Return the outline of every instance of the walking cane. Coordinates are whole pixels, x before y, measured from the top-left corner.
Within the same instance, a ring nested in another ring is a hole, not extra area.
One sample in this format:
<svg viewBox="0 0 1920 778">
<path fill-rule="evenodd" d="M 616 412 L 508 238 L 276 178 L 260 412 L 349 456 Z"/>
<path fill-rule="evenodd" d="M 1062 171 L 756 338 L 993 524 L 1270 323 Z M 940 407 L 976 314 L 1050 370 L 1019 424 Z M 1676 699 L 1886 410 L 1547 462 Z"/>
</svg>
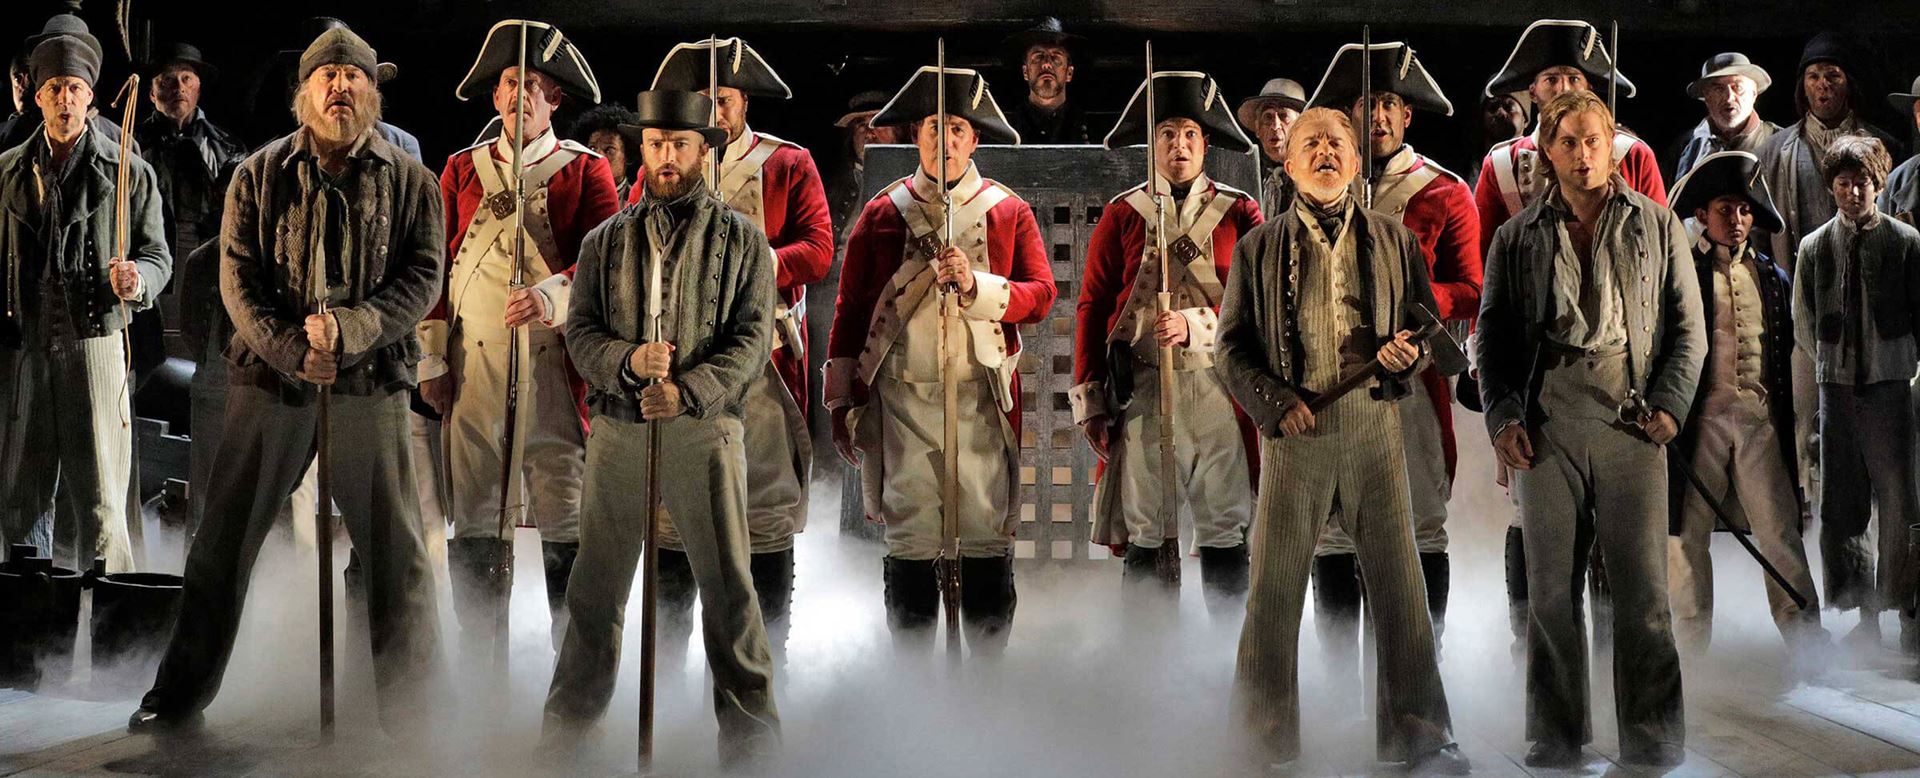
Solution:
<svg viewBox="0 0 1920 778">
<path fill-rule="evenodd" d="M 495 679 L 509 679 L 511 590 L 514 567 L 512 507 L 509 502 L 513 489 L 517 443 L 521 340 L 528 334 L 523 327 L 509 327 L 506 380 L 498 498 L 499 508 L 493 563 L 488 570 L 491 585 L 500 590 L 495 605 L 493 631 L 492 666 Z M 524 288 L 525 219 L 524 210 L 526 204 L 524 152 L 525 148 L 527 24 L 522 22 L 519 27 L 515 82 L 512 175 L 513 218 L 512 265 L 508 290 L 509 295 Z"/>
<path fill-rule="evenodd" d="M 130 550 L 136 570 L 145 567 L 143 502 L 141 489 L 139 428 L 134 403 L 137 387 L 132 338 L 132 311 L 125 300 L 119 300 L 118 305 L 123 323 L 121 331 L 125 365 L 124 383 L 127 405 L 123 422 L 129 429 L 129 478 L 126 522 Z M 130 74 L 112 105 L 123 106 L 118 144 L 120 154 L 116 169 L 115 200 L 115 241 L 113 259 L 128 263 L 127 252 L 130 242 L 130 164 L 133 142 L 132 131 L 138 106 L 140 75 Z M 75 548 L 84 548 L 84 544 L 77 544 Z"/>
<path fill-rule="evenodd" d="M 962 657 L 959 612 L 962 592 L 959 509 L 958 372 L 949 336 L 961 325 L 959 318 L 959 291 L 956 283 L 947 283 L 940 291 L 941 309 L 938 352 L 943 396 L 941 509 L 942 523 L 942 548 L 936 561 L 946 632 L 946 648 L 950 664 L 958 664 Z M 938 187 L 943 216 L 940 244 L 942 250 L 953 246 L 953 211 L 948 166 L 945 48 L 943 37 L 937 40 L 936 67 L 936 138 L 939 168 Z"/>
<path fill-rule="evenodd" d="M 1181 572 L 1178 508 L 1179 490 L 1175 457 L 1174 421 L 1174 394 L 1176 390 L 1174 370 L 1174 350 L 1171 344 L 1161 343 L 1158 352 L 1159 396 L 1158 400 L 1159 472 L 1162 494 L 1162 541 L 1155 556 L 1155 569 L 1162 581 L 1171 586 L 1179 585 Z M 1156 108 L 1152 43 L 1150 39 L 1145 45 L 1145 125 L 1147 137 L 1147 185 L 1155 210 L 1156 225 L 1155 232 L 1159 285 L 1156 297 L 1156 322 L 1171 311 L 1171 266 L 1166 232 L 1165 197 L 1158 185 L 1157 157 Z"/>
</svg>

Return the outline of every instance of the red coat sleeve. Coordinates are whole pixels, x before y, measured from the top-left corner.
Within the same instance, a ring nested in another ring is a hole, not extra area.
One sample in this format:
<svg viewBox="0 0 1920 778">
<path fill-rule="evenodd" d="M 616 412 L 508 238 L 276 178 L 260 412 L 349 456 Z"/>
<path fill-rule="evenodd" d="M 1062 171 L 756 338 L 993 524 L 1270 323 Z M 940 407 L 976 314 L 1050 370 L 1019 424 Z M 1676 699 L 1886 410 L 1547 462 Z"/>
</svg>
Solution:
<svg viewBox="0 0 1920 778">
<path fill-rule="evenodd" d="M 462 170 L 463 155 L 456 154 L 449 157 L 440 178 L 447 251 L 442 262 L 442 282 L 437 302 L 425 317 L 430 320 L 446 320 L 448 313 L 448 299 L 447 280 L 451 277 L 453 257 L 457 255 L 460 243 L 464 236 L 465 223 L 461 221 L 460 192 L 464 184 Z"/>
<path fill-rule="evenodd" d="M 618 194 L 609 163 L 603 157 L 583 156 L 587 161 L 579 190 L 580 195 L 572 217 L 571 228 L 566 231 L 565 243 L 559 246 L 562 256 L 571 260 L 561 273 L 570 278 L 574 277 L 580 246 L 586 234 L 604 222 L 621 208 Z"/>
<path fill-rule="evenodd" d="M 1621 162 L 1621 173 L 1634 190 L 1648 197 L 1663 207 L 1667 206 L 1667 193 L 1659 171 L 1658 160 L 1648 145 L 1637 139 Z"/>
<path fill-rule="evenodd" d="M 1105 380 L 1108 373 L 1105 343 L 1112 319 L 1124 293 L 1129 291 L 1128 252 L 1125 238 L 1140 222 L 1137 211 L 1123 202 L 1109 202 L 1089 239 L 1080 291 L 1076 305 L 1074 385 Z"/>
<path fill-rule="evenodd" d="M 778 236 L 769 236 L 776 255 L 777 274 L 776 287 L 783 289 L 817 282 L 826 277 L 833 259 L 834 245 L 831 218 L 820 175 L 810 154 L 799 146 L 782 149 L 780 156 L 787 158 L 781 167 L 786 203 L 785 219 Z"/>
<path fill-rule="evenodd" d="M 1491 152 L 1484 158 L 1474 198 L 1478 214 L 1479 252 L 1484 257 L 1498 228 L 1512 215 L 1507 212 L 1506 204 L 1500 192 L 1492 154 L 1498 152 Z"/>
<path fill-rule="evenodd" d="M 845 253 L 828 341 L 828 358 L 858 358 L 866 345 L 874 306 L 881 290 L 900 263 L 904 249 L 905 228 L 888 197 L 880 196 L 868 202 L 851 231 Z"/>
<path fill-rule="evenodd" d="M 1008 278 L 1010 282 L 1010 296 L 1008 308 L 1001 320 L 1008 323 L 1025 324 L 1038 322 L 1046 318 L 1057 295 L 1050 264 L 1031 209 L 1026 202 L 1017 198 L 1009 198 L 989 211 L 989 234 L 999 234 L 996 222 L 1010 226 L 1012 242 Z M 843 267 L 843 278 L 847 272 Z"/>
<path fill-rule="evenodd" d="M 1466 186 L 1450 177 L 1436 180 L 1446 184 L 1437 188 L 1438 202 L 1444 214 L 1443 224 L 1434 247 L 1430 276 L 1440 318 L 1445 320 L 1471 321 L 1478 316 L 1483 276 L 1482 238 L 1478 213 Z"/>
</svg>

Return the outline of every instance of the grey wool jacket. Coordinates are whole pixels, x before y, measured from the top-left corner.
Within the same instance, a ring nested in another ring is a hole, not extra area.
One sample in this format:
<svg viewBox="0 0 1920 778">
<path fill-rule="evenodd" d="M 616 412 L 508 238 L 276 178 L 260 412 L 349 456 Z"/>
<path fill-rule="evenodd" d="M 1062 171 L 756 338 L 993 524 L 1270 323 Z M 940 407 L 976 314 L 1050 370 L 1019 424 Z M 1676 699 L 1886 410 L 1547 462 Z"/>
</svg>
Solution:
<svg viewBox="0 0 1920 778">
<path fill-rule="evenodd" d="M 435 174 L 372 131 L 350 155 L 350 165 L 339 181 L 348 206 L 347 299 L 332 308 L 341 333 L 340 374 L 333 391 L 364 395 L 412 387 L 421 351 L 413 330 L 439 297 L 446 243 L 439 186 Z M 313 236 L 319 227 L 318 168 L 304 128 L 270 143 L 241 163 L 228 190 L 222 229 L 220 273 L 221 296 L 236 332 L 227 350 L 236 382 L 283 390 L 283 399 L 298 403 L 312 388 L 296 378 L 309 348 L 303 321 L 313 310 Z"/>
<path fill-rule="evenodd" d="M 24 316 L 31 307 L 24 296 L 40 293 L 33 279 L 58 271 L 65 300 L 37 299 L 38 306 L 64 304 L 69 319 L 83 338 L 113 334 L 129 324 L 109 283 L 109 262 L 115 249 L 115 181 L 122 154 L 116 139 L 93 126 L 82 136 L 65 183 L 71 199 L 64 224 L 57 226 L 58 234 L 42 228 L 43 215 L 33 166 L 46 143 L 44 131 L 36 133 L 30 141 L 0 154 L 0 271 L 0 301 L 0 344 L 11 347 L 20 344 Z M 126 306 L 137 312 L 151 307 L 168 282 L 174 266 L 162 224 L 162 205 L 153 168 L 137 156 L 128 157 L 128 259 L 137 263 L 143 283 L 141 295 Z"/>
<path fill-rule="evenodd" d="M 1605 205 L 1594 237 L 1593 256 L 1608 258 L 1622 297 L 1633 386 L 1653 408 L 1666 411 L 1684 427 L 1698 388 L 1708 347 L 1707 330 L 1690 241 L 1678 215 L 1628 187 L 1617 174 L 1613 180 L 1614 193 Z M 1481 309 L 1474 349 L 1489 434 L 1495 434 L 1507 424 L 1537 422 L 1538 362 L 1550 302 L 1559 224 L 1566 217 L 1555 191 L 1537 199 L 1497 231 L 1487 254 Z"/>
<path fill-rule="evenodd" d="M 1220 333 L 1216 348 L 1216 361 L 1225 386 L 1265 437 L 1278 437 L 1281 419 L 1292 406 L 1305 400 L 1301 384 L 1307 367 L 1298 326 L 1297 301 L 1301 258 L 1307 255 L 1312 234 L 1295 209 L 1287 208 L 1237 242 L 1220 312 Z M 1352 211 L 1354 233 L 1363 237 L 1356 247 L 1362 286 L 1373 290 L 1369 307 L 1373 329 L 1383 341 L 1400 330 L 1416 330 L 1426 322 L 1418 310 L 1436 310 L 1426 263 L 1414 233 L 1393 217 L 1356 206 Z M 1409 380 L 1431 360 L 1424 358 L 1407 372 L 1381 376 L 1374 388 L 1377 397 L 1394 400 L 1410 392 Z M 1466 365 L 1458 359 L 1436 365 L 1445 376 L 1459 373 Z"/>
<path fill-rule="evenodd" d="M 1920 230 L 1883 212 L 1869 229 L 1860 230 L 1838 215 L 1813 231 L 1799 245 L 1803 263 L 1793 277 L 1792 310 L 1797 346 L 1812 356 L 1817 382 L 1856 385 L 1913 379 L 1920 360 L 1920 341 L 1915 333 L 1920 324 Z M 1852 310 L 1847 291 L 1858 271 L 1865 310 Z M 1858 327 L 1858 349 L 1849 346 L 1848 327 Z"/>
<path fill-rule="evenodd" d="M 742 415 L 745 389 L 765 367 L 771 355 L 775 298 L 773 253 L 763 232 L 704 189 L 677 200 L 663 201 L 648 194 L 588 233 L 581 245 L 565 341 L 576 369 L 588 384 L 588 403 L 593 413 L 631 421 L 640 420 L 638 399 L 641 387 L 626 379 L 629 356 L 645 340 L 650 248 L 648 229 L 671 240 L 663 246 L 662 333 L 674 346 L 670 378 L 680 389 L 688 414 L 699 419 Z"/>
</svg>

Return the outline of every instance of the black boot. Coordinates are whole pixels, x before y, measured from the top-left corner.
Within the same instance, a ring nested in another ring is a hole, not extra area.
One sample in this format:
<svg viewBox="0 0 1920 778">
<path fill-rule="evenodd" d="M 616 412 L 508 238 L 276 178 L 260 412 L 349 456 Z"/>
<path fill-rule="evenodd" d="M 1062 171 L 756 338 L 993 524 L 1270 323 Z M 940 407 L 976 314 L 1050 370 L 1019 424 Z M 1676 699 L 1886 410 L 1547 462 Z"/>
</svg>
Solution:
<svg viewBox="0 0 1920 778">
<path fill-rule="evenodd" d="M 448 562 L 457 619 L 461 627 L 463 652 L 470 662 L 484 657 L 505 660 L 493 655 L 499 644 L 511 590 L 513 560 L 511 542 L 496 538 L 480 537 L 476 538 L 453 538 L 448 541 Z"/>
<path fill-rule="evenodd" d="M 888 625 L 893 635 L 896 647 L 931 648 L 935 622 L 938 616 L 940 595 L 934 560 L 909 560 L 889 556 L 883 559 L 884 596 Z"/>
<path fill-rule="evenodd" d="M 1362 595 L 1357 556 L 1353 554 L 1329 554 L 1315 557 L 1312 572 L 1315 608 L 1315 624 L 1329 672 L 1342 686 L 1353 689 L 1360 688 L 1358 637 Z"/>
<path fill-rule="evenodd" d="M 1513 639 L 1509 652 L 1517 666 L 1524 663 L 1526 659 L 1530 610 L 1523 538 L 1521 527 L 1509 526 L 1505 536 L 1505 561 L 1510 631 Z"/>
<path fill-rule="evenodd" d="M 568 584 L 578 552 L 578 542 L 554 542 L 542 541 L 542 558 L 551 622 L 551 635 L 555 651 L 559 650 L 565 635 L 569 619 L 566 603 Z"/>
<path fill-rule="evenodd" d="M 1244 616 L 1245 598 L 1249 584 L 1249 557 L 1247 545 L 1243 544 L 1221 548 L 1199 547 L 1201 574 L 1204 600 L 1210 613 L 1216 618 Z"/>
<path fill-rule="evenodd" d="M 1427 596 L 1428 607 L 1437 650 L 1444 632 L 1445 620 L 1450 589 L 1450 560 L 1447 552 L 1430 552 L 1419 555 Z"/>
<path fill-rule="evenodd" d="M 1122 561 L 1122 582 L 1131 592 L 1138 584 L 1163 583 L 1158 570 L 1158 558 L 1161 550 L 1157 547 L 1144 547 L 1130 544 L 1126 547 Z"/>
<path fill-rule="evenodd" d="M 657 551 L 657 566 L 659 597 L 656 604 L 659 626 L 660 667 L 678 673 L 685 668 L 686 654 L 692 630 L 691 612 L 696 598 L 697 588 L 687 553 L 662 548 Z"/>
<path fill-rule="evenodd" d="M 986 658 L 997 657 L 1003 653 L 1009 639 L 1017 598 L 1014 580 L 1013 559 L 1010 554 L 1005 556 L 962 559 L 961 572 L 962 591 L 961 596 L 962 614 L 968 643 L 974 656 Z"/>
<path fill-rule="evenodd" d="M 787 638 L 790 630 L 790 617 L 794 570 L 794 551 L 790 548 L 783 551 L 751 554 L 750 571 L 768 637 L 770 651 L 777 665 L 785 663 Z"/>
</svg>

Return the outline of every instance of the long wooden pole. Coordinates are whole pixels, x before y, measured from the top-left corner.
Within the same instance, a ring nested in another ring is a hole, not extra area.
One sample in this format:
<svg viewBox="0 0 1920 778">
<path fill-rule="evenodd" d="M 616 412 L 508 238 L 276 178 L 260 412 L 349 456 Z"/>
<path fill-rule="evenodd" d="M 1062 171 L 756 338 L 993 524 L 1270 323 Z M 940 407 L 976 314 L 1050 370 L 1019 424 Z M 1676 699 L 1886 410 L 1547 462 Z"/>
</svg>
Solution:
<svg viewBox="0 0 1920 778">
<path fill-rule="evenodd" d="M 1158 463 L 1158 472 L 1162 493 L 1162 538 L 1155 557 L 1155 569 L 1162 582 L 1177 587 L 1181 577 L 1181 554 L 1179 531 L 1179 485 L 1177 474 L 1174 422 L 1176 384 L 1174 347 L 1169 343 L 1162 343 L 1158 350 L 1158 427 L 1160 440 Z M 1171 312 L 1171 279 L 1172 265 L 1169 259 L 1165 196 L 1159 185 L 1156 87 L 1154 82 L 1153 47 L 1150 39 L 1145 46 L 1145 126 L 1147 138 L 1147 186 L 1155 207 L 1155 248 L 1159 285 L 1155 300 L 1156 322 Z"/>
<path fill-rule="evenodd" d="M 959 664 L 963 652 L 959 615 L 962 587 L 959 504 L 958 380 L 959 372 L 958 357 L 949 338 L 963 325 L 959 318 L 960 293 L 955 283 L 942 287 L 939 344 L 939 352 L 943 405 L 942 428 L 942 476 L 941 485 L 942 547 L 937 563 L 946 634 L 946 649 L 950 663 Z M 938 145 L 939 170 L 937 179 L 943 216 L 940 246 L 944 249 L 954 246 L 954 232 L 948 147 L 947 77 L 944 38 L 937 40 L 936 63 L 936 112 L 935 141 Z"/>
</svg>

